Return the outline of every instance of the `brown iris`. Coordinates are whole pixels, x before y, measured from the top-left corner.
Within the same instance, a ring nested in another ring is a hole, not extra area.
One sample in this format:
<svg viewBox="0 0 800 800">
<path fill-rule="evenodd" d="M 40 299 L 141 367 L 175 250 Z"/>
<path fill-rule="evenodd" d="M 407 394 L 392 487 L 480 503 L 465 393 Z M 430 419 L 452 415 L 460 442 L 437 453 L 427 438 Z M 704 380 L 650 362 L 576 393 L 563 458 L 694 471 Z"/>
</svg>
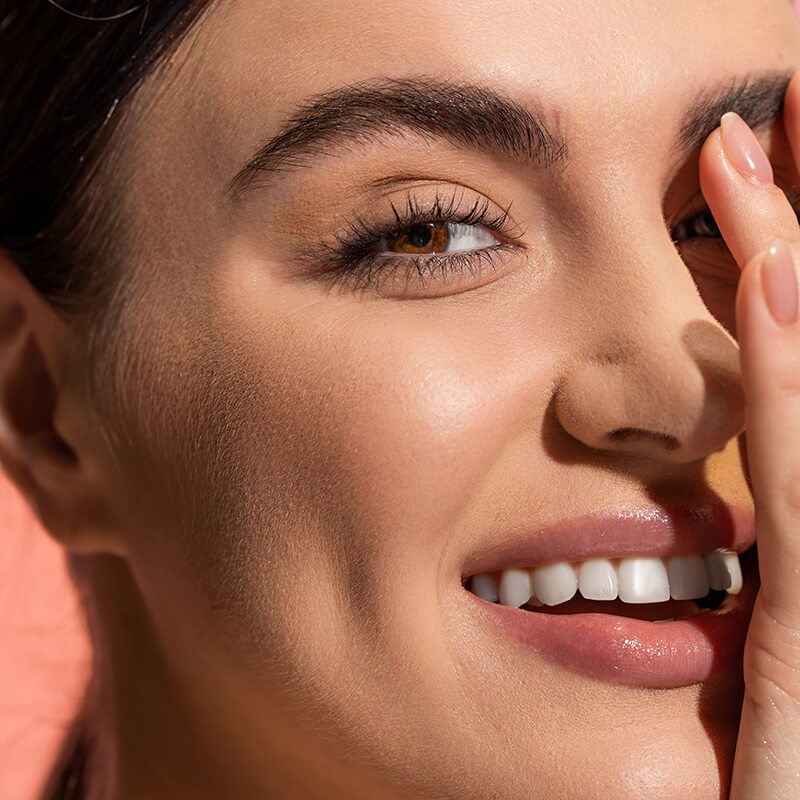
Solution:
<svg viewBox="0 0 800 800">
<path fill-rule="evenodd" d="M 392 252 L 409 254 L 426 253 L 439 253 L 445 251 L 449 240 L 448 227 L 447 223 L 417 223 L 395 236 L 386 237 L 387 247 Z"/>
</svg>

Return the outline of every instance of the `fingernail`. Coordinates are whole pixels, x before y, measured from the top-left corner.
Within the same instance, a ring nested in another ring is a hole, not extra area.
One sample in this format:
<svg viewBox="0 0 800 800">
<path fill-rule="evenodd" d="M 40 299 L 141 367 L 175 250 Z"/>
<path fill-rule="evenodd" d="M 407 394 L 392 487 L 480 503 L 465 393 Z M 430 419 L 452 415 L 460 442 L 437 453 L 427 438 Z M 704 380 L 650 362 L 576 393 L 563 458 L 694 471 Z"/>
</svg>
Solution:
<svg viewBox="0 0 800 800">
<path fill-rule="evenodd" d="M 726 156 L 731 163 L 744 177 L 765 185 L 773 185 L 773 172 L 769 159 L 752 130 L 736 112 L 728 112 L 721 116 L 721 131 L 723 148 Z"/>
<path fill-rule="evenodd" d="M 774 319 L 781 324 L 788 324 L 796 321 L 798 314 L 798 290 L 797 279 L 791 251 L 786 242 L 778 242 L 769 248 L 762 267 L 762 285 L 767 305 Z"/>
</svg>

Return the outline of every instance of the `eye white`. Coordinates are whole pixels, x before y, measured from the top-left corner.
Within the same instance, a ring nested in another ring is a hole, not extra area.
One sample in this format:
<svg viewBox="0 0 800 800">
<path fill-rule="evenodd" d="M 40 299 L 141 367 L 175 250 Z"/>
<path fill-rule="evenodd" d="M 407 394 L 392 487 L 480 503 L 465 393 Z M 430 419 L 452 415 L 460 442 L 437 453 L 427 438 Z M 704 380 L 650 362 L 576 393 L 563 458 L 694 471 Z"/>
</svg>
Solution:
<svg viewBox="0 0 800 800">
<path fill-rule="evenodd" d="M 444 250 L 431 253 L 414 254 L 410 253 L 399 253 L 389 249 L 388 241 L 385 237 L 378 243 L 375 252 L 396 257 L 412 257 L 419 256 L 426 257 L 440 253 L 476 250 L 487 248 L 497 244 L 499 239 L 489 230 L 476 224 L 453 223 L 445 223 L 447 229 L 448 239 L 447 244 Z"/>
<path fill-rule="evenodd" d="M 448 243 L 444 252 L 450 252 L 481 249 L 487 247 L 491 247 L 499 242 L 490 230 L 477 225 L 453 223 L 447 223 Z"/>
</svg>

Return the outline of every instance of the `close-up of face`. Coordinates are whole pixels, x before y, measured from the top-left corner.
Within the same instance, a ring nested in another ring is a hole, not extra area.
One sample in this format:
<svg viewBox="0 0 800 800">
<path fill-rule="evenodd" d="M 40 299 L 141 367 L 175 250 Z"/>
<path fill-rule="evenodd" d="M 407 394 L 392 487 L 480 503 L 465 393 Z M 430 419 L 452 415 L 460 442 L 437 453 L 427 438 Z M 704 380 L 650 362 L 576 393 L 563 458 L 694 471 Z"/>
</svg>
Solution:
<svg viewBox="0 0 800 800">
<path fill-rule="evenodd" d="M 128 746 L 121 770 L 132 785 L 169 780 L 140 745 L 169 754 L 188 796 L 260 797 L 282 785 L 285 797 L 568 798 L 719 798 L 727 793 L 742 696 L 742 646 L 758 580 L 752 551 L 735 560 L 753 545 L 753 507 L 741 461 L 739 437 L 745 425 L 733 307 L 739 270 L 713 222 L 697 180 L 700 148 L 726 110 L 736 111 L 756 130 L 784 190 L 799 181 L 778 111 L 789 79 L 800 64 L 800 40 L 788 0 L 556 3 L 323 0 L 287 3 L 217 1 L 133 98 L 114 142 L 109 190 L 119 198 L 114 334 L 91 343 L 98 359 L 76 378 L 64 420 L 82 417 L 80 456 L 96 493 L 96 526 L 76 550 L 85 555 L 112 664 L 118 735 Z"/>
</svg>

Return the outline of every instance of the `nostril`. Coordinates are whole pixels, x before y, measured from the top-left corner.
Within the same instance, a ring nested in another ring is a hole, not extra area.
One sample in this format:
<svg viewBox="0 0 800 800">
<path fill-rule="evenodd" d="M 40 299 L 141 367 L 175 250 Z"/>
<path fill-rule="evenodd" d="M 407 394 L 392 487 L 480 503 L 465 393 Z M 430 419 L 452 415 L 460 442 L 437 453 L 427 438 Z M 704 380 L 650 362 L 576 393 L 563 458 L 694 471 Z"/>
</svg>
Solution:
<svg viewBox="0 0 800 800">
<path fill-rule="evenodd" d="M 616 444 L 636 444 L 642 441 L 649 441 L 654 442 L 660 447 L 667 451 L 673 451 L 679 449 L 680 443 L 676 437 L 669 435 L 638 428 L 630 427 L 616 429 L 607 434 L 609 442 Z"/>
</svg>

